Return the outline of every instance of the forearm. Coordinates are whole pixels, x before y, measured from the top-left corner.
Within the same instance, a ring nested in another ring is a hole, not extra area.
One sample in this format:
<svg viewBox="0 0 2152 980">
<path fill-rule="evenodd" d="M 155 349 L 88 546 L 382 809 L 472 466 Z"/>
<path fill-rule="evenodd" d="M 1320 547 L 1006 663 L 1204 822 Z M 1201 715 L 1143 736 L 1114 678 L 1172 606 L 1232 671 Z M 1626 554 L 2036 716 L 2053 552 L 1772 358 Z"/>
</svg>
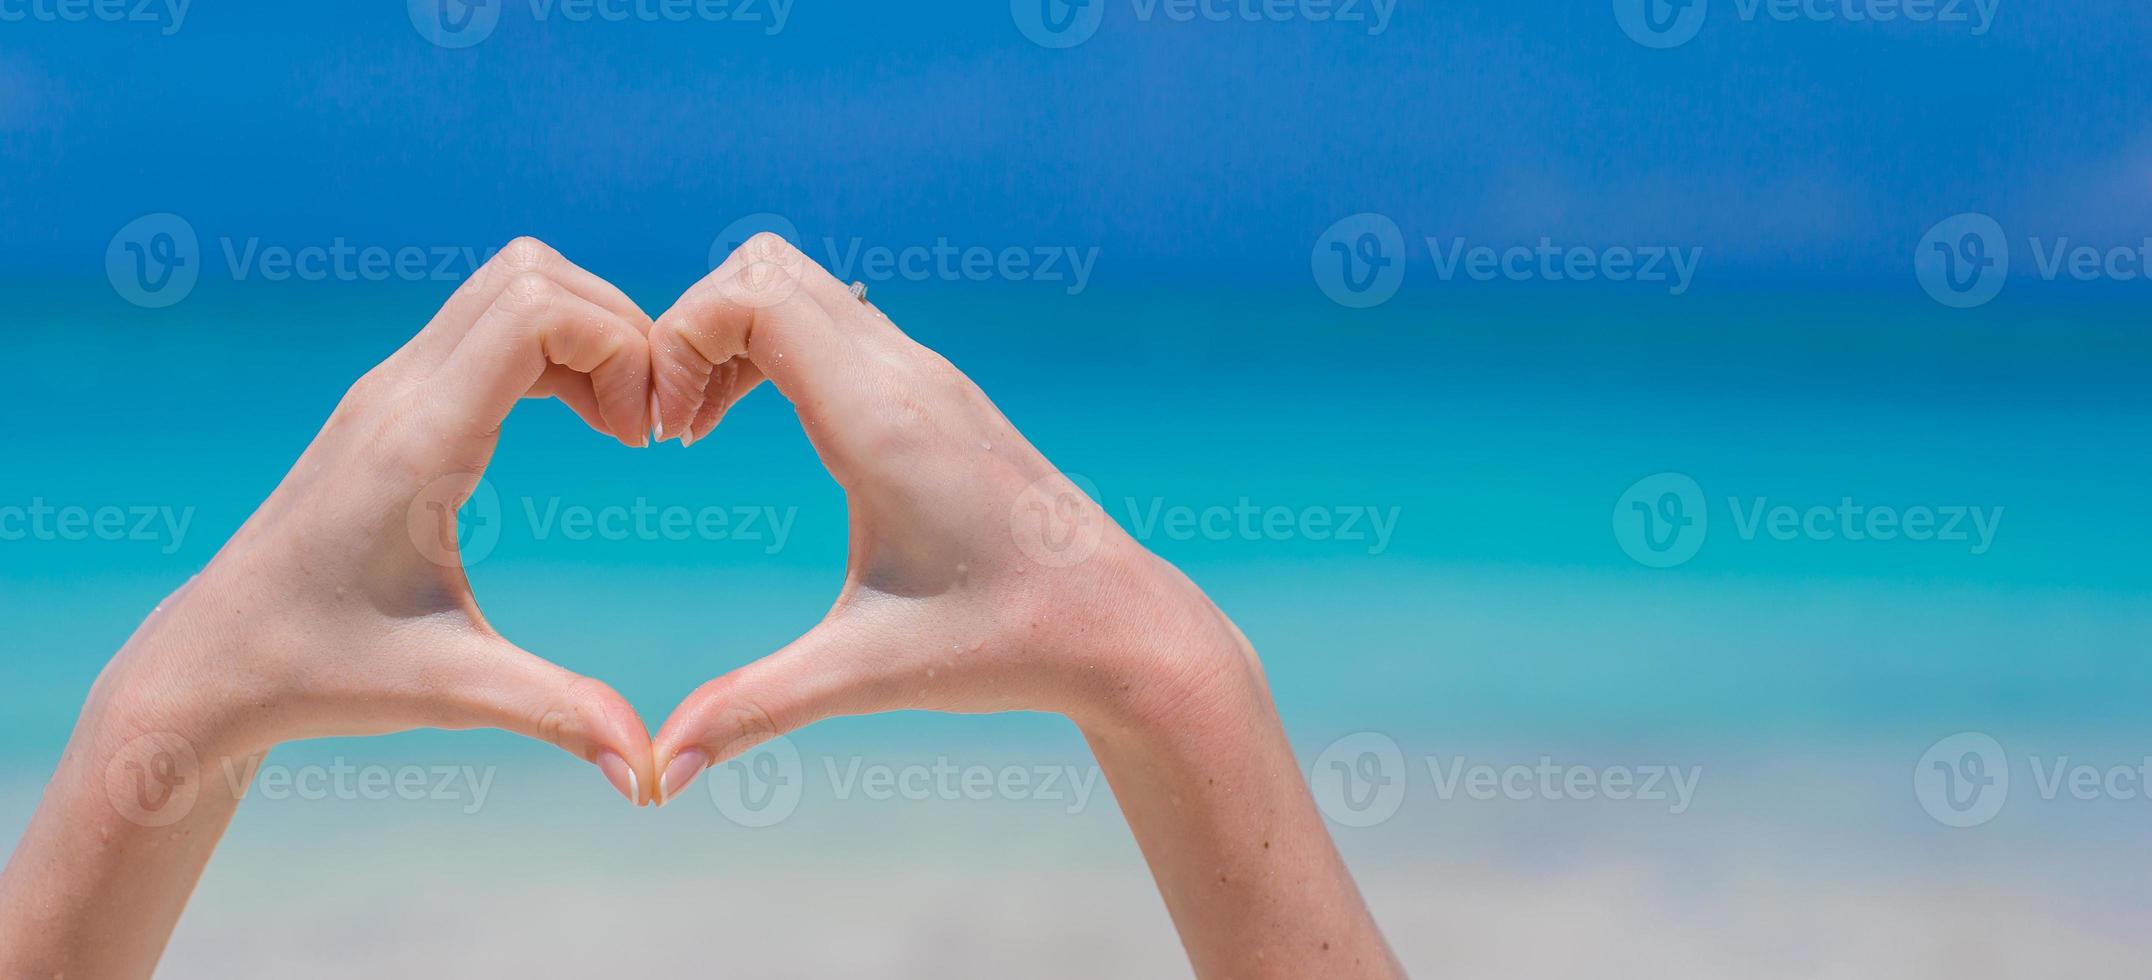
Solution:
<svg viewBox="0 0 2152 980">
<path fill-rule="evenodd" d="M 1199 977 L 1402 977 L 1314 805 L 1252 656 L 1246 670 L 1230 668 L 1147 709 L 1085 727 L 1087 737 L 1143 851 Z M 1242 661 L 1242 650 L 1193 652 L 1188 657 Z M 1169 689 L 1185 679 L 1158 684 Z"/>
<path fill-rule="evenodd" d="M 93 690 L 40 805 L 0 879 L 0 976 L 112 978 L 149 977 L 202 871 L 231 818 L 253 767 L 229 752 L 205 721 L 164 698 L 144 698 L 139 688 L 108 671 Z"/>
</svg>

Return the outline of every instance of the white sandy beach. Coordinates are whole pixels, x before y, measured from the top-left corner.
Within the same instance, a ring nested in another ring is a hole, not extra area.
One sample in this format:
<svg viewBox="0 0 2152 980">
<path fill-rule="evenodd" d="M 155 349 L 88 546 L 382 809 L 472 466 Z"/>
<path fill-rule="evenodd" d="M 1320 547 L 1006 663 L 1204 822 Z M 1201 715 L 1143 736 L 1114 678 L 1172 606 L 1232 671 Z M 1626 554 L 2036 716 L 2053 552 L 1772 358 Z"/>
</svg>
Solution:
<svg viewBox="0 0 2152 980">
<path fill-rule="evenodd" d="M 1035 801 L 829 799 L 810 763 L 808 799 L 781 825 L 751 830 L 727 820 L 701 791 L 660 812 L 625 810 L 574 764 L 524 761 L 500 769 L 482 809 L 451 801 L 250 799 L 176 935 L 160 977 L 179 979 L 440 977 L 487 979 L 632 973 L 651 977 L 1177 977 L 1190 973 L 1139 856 L 1105 793 L 1077 813 Z M 2135 976 L 2143 962 L 2147 836 L 2130 803 L 2019 802 L 1993 825 L 1960 832 L 1932 824 L 1903 796 L 1855 793 L 1859 765 L 1717 762 L 1687 812 L 1602 802 L 1414 800 L 1380 827 L 1336 832 L 1399 955 L 1415 975 L 1487 978 L 1982 978 Z M 15 782 L 4 811 L 12 822 L 27 814 L 29 786 Z"/>
</svg>

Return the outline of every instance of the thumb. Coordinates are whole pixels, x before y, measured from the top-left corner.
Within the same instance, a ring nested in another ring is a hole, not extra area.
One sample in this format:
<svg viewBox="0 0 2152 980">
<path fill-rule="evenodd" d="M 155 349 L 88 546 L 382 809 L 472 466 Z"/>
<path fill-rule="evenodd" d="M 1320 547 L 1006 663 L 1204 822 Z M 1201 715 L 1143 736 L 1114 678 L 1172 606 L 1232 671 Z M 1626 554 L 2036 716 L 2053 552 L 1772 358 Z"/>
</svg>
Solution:
<svg viewBox="0 0 2152 980">
<path fill-rule="evenodd" d="M 471 634 L 462 662 L 472 665 L 460 687 L 462 706 L 476 726 L 493 727 L 548 742 L 598 767 L 612 785 L 636 807 L 649 802 L 653 771 L 651 747 L 647 728 L 634 708 L 608 684 L 555 665 L 495 635 Z"/>
<path fill-rule="evenodd" d="M 828 619 L 779 651 L 702 685 L 675 709 L 654 741 L 653 752 L 660 773 L 655 800 L 661 806 L 675 798 L 706 769 L 743 754 L 758 745 L 825 718 L 877 711 L 868 686 L 855 680 L 858 669 L 842 648 L 857 646 L 854 630 Z"/>
</svg>

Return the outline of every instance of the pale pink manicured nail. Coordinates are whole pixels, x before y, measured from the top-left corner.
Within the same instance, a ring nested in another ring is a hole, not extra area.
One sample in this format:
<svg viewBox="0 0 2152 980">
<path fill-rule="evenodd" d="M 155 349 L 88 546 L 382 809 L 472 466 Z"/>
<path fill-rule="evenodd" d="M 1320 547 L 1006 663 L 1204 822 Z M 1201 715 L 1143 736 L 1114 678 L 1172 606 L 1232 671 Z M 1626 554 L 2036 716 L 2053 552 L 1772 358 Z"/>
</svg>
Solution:
<svg viewBox="0 0 2152 980">
<path fill-rule="evenodd" d="M 656 441 L 662 442 L 666 436 L 660 410 L 658 395 L 654 390 L 650 396 L 650 415 Z"/>
<path fill-rule="evenodd" d="M 639 795 L 639 783 L 635 772 L 618 754 L 607 751 L 598 756 L 597 764 L 601 771 L 617 790 L 633 805 L 640 806 Z"/>
<path fill-rule="evenodd" d="M 707 756 L 699 749 L 689 748 L 677 755 L 668 766 L 661 777 L 658 798 L 660 806 L 668 802 L 695 779 L 708 765 Z"/>
</svg>

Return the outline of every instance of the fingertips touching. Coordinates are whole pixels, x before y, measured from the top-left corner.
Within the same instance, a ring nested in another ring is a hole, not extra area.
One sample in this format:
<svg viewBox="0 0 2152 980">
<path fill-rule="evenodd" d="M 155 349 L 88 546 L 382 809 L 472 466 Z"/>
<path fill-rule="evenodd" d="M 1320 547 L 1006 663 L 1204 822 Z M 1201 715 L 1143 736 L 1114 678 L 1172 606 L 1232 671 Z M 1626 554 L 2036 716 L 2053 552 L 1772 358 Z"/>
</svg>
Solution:
<svg viewBox="0 0 2152 980">
<path fill-rule="evenodd" d="M 875 711 L 880 707 L 867 693 L 873 685 L 855 683 L 850 661 L 841 655 L 846 631 L 826 621 L 785 648 L 703 685 L 676 708 L 653 743 L 654 762 L 661 774 L 657 797 L 660 805 L 677 798 L 703 771 L 753 750 L 757 746 L 826 717 Z"/>
<path fill-rule="evenodd" d="M 551 743 L 597 767 L 609 784 L 636 807 L 651 802 L 655 785 L 652 746 L 646 726 L 630 704 L 607 684 L 559 667 L 494 636 L 473 636 L 458 659 L 459 698 L 480 723 Z"/>
</svg>

